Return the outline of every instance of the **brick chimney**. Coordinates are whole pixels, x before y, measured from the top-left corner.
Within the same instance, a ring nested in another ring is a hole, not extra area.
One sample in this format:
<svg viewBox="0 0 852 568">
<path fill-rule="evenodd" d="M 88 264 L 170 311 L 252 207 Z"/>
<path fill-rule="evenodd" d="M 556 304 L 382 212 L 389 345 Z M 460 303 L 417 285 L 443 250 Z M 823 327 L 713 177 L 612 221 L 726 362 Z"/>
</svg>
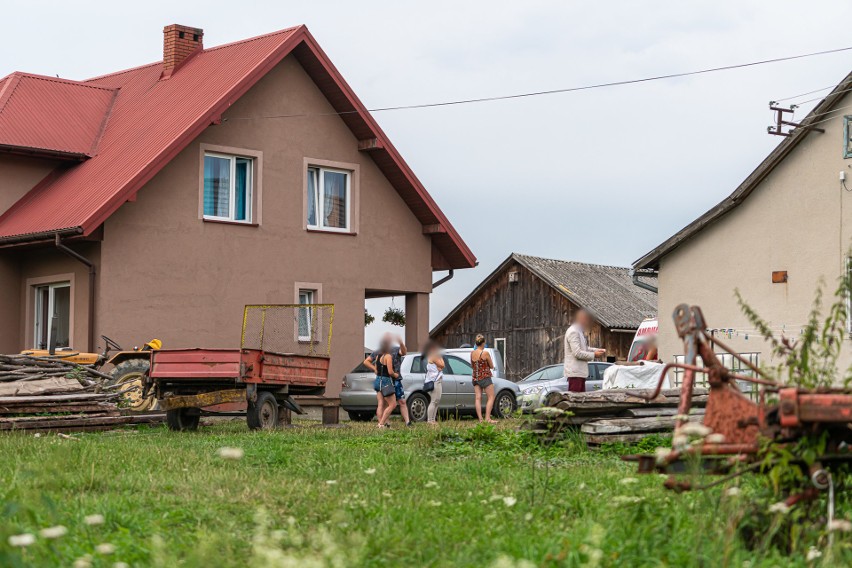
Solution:
<svg viewBox="0 0 852 568">
<path fill-rule="evenodd" d="M 182 63 L 197 51 L 203 50 L 203 29 L 174 24 L 164 27 L 163 62 L 163 71 L 162 78 L 168 78 L 175 73 Z"/>
</svg>

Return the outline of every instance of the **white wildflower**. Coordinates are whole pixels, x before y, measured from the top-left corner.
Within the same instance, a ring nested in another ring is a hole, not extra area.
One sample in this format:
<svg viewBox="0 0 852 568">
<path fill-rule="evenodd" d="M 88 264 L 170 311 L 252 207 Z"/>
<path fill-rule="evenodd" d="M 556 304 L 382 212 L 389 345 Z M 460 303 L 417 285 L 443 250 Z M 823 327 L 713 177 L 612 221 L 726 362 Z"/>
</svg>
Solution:
<svg viewBox="0 0 852 568">
<path fill-rule="evenodd" d="M 334 485 L 338 483 L 338 481 L 334 479 L 329 479 L 331 480 L 326 480 L 325 484 L 326 483 L 328 485 Z"/>
<path fill-rule="evenodd" d="M 836 531 L 841 532 L 848 532 L 852 531 L 852 522 L 844 519 L 833 519 L 828 525 L 828 530 L 832 532 Z"/>
<path fill-rule="evenodd" d="M 676 434 L 672 439 L 672 444 L 673 448 L 680 448 L 688 444 L 688 439 L 685 435 L 681 434 Z"/>
<path fill-rule="evenodd" d="M 91 555 L 87 554 L 75 560 L 73 564 L 72 563 L 73 568 L 91 568 L 92 564 L 92 559 Z"/>
<path fill-rule="evenodd" d="M 392 493 L 389 491 L 383 491 L 382 495 L 389 498 L 392 497 Z"/>
<path fill-rule="evenodd" d="M 524 516 L 524 520 L 528 522 L 533 520 L 533 515 L 532 513 L 528 513 Z"/>
<path fill-rule="evenodd" d="M 376 473 L 376 469 L 374 468 L 371 468 L 364 470 L 364 473 L 368 475 L 373 475 Z"/>
<path fill-rule="evenodd" d="M 517 501 L 515 497 L 511 496 L 507 496 L 503 498 L 503 501 L 506 507 L 511 507 L 515 505 Z"/>
<path fill-rule="evenodd" d="M 35 433 L 34 436 L 35 438 L 39 438 L 41 437 L 41 433 Z"/>
<path fill-rule="evenodd" d="M 434 481 L 429 481 L 423 486 L 426 488 L 437 488 L 438 486 L 438 484 Z"/>
<path fill-rule="evenodd" d="M 429 505 L 435 507 L 439 507 L 443 504 L 439 501 L 433 500 L 429 502 Z"/>
<path fill-rule="evenodd" d="M 84 524 L 91 526 L 100 525 L 104 523 L 105 519 L 103 515 L 99 514 L 95 514 L 91 515 L 84 516 Z"/>
<path fill-rule="evenodd" d="M 217 454 L 220 458 L 228 460 L 239 460 L 243 458 L 244 452 L 242 448 L 230 447 L 222 447 L 217 450 Z"/>
<path fill-rule="evenodd" d="M 59 538 L 67 534 L 68 531 L 66 527 L 59 525 L 57 526 L 50 527 L 40 530 L 39 535 L 43 538 L 50 539 L 54 539 Z"/>
<path fill-rule="evenodd" d="M 818 559 L 822 556 L 822 552 L 812 545 L 808 550 L 806 557 L 806 560 L 810 562 Z"/>
<path fill-rule="evenodd" d="M 585 482 L 583 482 L 579 484 L 578 489 L 581 490 L 585 489 L 587 487 Z"/>
<path fill-rule="evenodd" d="M 630 496 L 621 495 L 613 497 L 613 502 L 617 504 L 637 504 L 643 501 L 643 498 L 636 496 Z"/>
<path fill-rule="evenodd" d="M 98 554 L 107 555 L 115 553 L 116 548 L 113 544 L 109 543 L 102 543 L 95 546 L 95 550 Z"/>
<path fill-rule="evenodd" d="M 730 497 L 734 497 L 739 495 L 741 494 L 741 490 L 738 486 L 733 486 L 728 488 L 725 491 L 725 495 Z"/>
<path fill-rule="evenodd" d="M 768 511 L 771 513 L 776 513 L 785 514 L 789 512 L 791 508 L 785 502 L 781 501 L 773 504 L 769 507 Z"/>
<path fill-rule="evenodd" d="M 8 541 L 9 545 L 15 547 L 25 547 L 34 544 L 36 540 L 36 538 L 33 534 L 29 533 L 22 534 L 9 536 Z"/>
<path fill-rule="evenodd" d="M 662 447 L 657 447 L 655 451 L 655 456 L 656 464 L 661 465 L 665 463 L 669 455 L 672 451 L 672 448 Z"/>
<path fill-rule="evenodd" d="M 503 499 L 503 496 L 501 495 L 493 494 L 490 498 L 489 500 L 493 502 L 494 501 L 498 501 Z"/>
<path fill-rule="evenodd" d="M 721 444 L 725 442 L 725 438 L 724 434 L 718 433 L 715 433 L 708 435 L 706 439 L 707 443 L 714 444 Z"/>
<path fill-rule="evenodd" d="M 620 483 L 625 485 L 638 483 L 638 479 L 631 477 L 627 477 L 620 480 Z"/>
<path fill-rule="evenodd" d="M 112 564 L 112 568 L 130 568 L 129 564 L 128 564 L 124 562 L 116 562 Z"/>
<path fill-rule="evenodd" d="M 686 436 L 693 436 L 702 438 L 706 437 L 712 433 L 712 430 L 702 424 L 695 422 L 689 422 L 684 424 L 678 428 L 678 432 Z"/>
</svg>

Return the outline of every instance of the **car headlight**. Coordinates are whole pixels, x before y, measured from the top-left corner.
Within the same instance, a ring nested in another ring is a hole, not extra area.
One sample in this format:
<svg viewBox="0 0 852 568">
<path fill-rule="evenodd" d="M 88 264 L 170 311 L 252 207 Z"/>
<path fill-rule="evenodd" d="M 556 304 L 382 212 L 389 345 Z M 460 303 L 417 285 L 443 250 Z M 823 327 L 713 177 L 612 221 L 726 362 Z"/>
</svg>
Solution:
<svg viewBox="0 0 852 568">
<path fill-rule="evenodd" d="M 533 386 L 522 390 L 521 393 L 525 395 L 532 394 L 537 394 L 543 391 L 545 387 L 541 386 Z"/>
</svg>

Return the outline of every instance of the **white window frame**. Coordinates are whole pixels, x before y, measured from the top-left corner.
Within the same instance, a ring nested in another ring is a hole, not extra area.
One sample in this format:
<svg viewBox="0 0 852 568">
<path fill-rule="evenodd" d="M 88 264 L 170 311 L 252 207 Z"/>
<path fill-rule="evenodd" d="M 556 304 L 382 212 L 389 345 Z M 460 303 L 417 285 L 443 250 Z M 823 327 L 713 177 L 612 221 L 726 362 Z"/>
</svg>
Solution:
<svg viewBox="0 0 852 568">
<path fill-rule="evenodd" d="M 494 338 L 494 350 L 501 353 L 502 360 L 504 369 L 504 373 L 507 366 L 508 353 L 507 352 L 507 338 Z M 502 352 L 500 349 L 499 344 L 502 343 L 503 347 Z"/>
<path fill-rule="evenodd" d="M 343 233 L 348 233 L 352 232 L 352 221 L 351 223 L 353 205 L 352 194 L 352 181 L 354 172 L 349 170 L 309 164 L 306 173 L 308 177 L 312 176 L 314 171 L 316 171 L 316 182 L 314 185 L 314 201 L 316 209 L 315 216 L 317 223 L 312 225 L 308 221 L 308 216 L 311 212 L 306 210 L 305 222 L 308 229 L 312 230 Z M 325 217 L 324 204 L 325 199 L 320 199 L 321 195 L 321 190 L 324 186 L 324 172 L 329 172 L 343 174 L 346 176 L 346 212 L 345 227 L 329 227 L 322 224 Z M 306 183 L 306 192 L 310 187 L 310 183 Z"/>
<path fill-rule="evenodd" d="M 42 311 L 42 299 L 40 291 L 46 288 L 48 290 L 47 323 L 47 344 L 43 348 L 48 349 L 51 344 L 52 336 L 52 327 L 51 322 L 55 308 L 55 291 L 60 288 L 69 288 L 69 318 L 68 322 L 69 328 L 68 332 L 69 342 L 71 341 L 71 337 L 73 322 L 72 318 L 73 308 L 72 296 L 73 292 L 70 280 L 61 282 L 47 283 L 34 285 L 34 289 L 35 295 L 33 305 L 33 345 L 35 349 L 40 348 L 41 323 L 40 318 Z"/>
<path fill-rule="evenodd" d="M 235 223 L 252 224 L 253 214 L 254 182 L 254 176 L 255 158 L 251 156 L 247 156 L 221 153 L 217 152 L 205 151 L 203 155 L 206 160 L 207 156 L 212 157 L 229 160 L 230 164 L 229 212 L 227 217 L 204 214 L 204 203 L 205 181 L 203 178 L 204 164 L 202 161 L 202 211 L 203 219 Z M 237 159 L 243 159 L 249 162 L 248 166 L 246 189 L 246 219 L 235 219 L 236 195 L 236 165 Z"/>
<path fill-rule="evenodd" d="M 310 324 L 312 320 L 312 308 L 299 308 L 299 318 L 297 321 L 297 334 L 299 342 L 309 342 L 313 339 L 310 335 L 306 336 L 301 335 L 301 323 L 304 312 L 307 312 L 309 333 L 310 333 Z M 315 304 L 318 293 L 318 291 L 313 289 L 298 289 L 298 304 Z M 302 299 L 303 295 L 306 296 L 307 301 L 303 303 Z"/>
</svg>

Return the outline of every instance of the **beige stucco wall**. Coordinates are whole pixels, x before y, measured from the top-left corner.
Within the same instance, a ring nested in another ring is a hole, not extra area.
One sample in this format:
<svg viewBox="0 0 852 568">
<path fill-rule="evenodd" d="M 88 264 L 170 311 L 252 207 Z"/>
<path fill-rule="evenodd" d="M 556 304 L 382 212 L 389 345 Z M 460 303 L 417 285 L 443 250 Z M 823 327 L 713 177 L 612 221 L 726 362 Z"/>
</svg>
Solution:
<svg viewBox="0 0 852 568">
<path fill-rule="evenodd" d="M 3 213 L 53 170 L 59 162 L 55 161 L 10 154 L 0 154 L 0 214 Z"/>
<path fill-rule="evenodd" d="M 431 245 L 417 220 L 368 155 L 357 150 L 357 140 L 337 115 L 276 119 L 240 120 L 236 118 L 288 114 L 323 115 L 334 110 L 291 55 L 231 107 L 220 125 L 211 126 L 139 192 L 136 201 L 126 203 L 105 223 L 97 311 L 97 333 L 104 333 L 127 345 L 140 344 L 152 337 L 162 338 L 166 347 L 238 347 L 244 303 L 293 303 L 297 281 L 322 284 L 322 301 L 335 304 L 329 393 L 338 393 L 342 376 L 363 359 L 364 332 L 363 317 L 365 289 L 427 293 L 431 292 Z M 258 227 L 205 222 L 199 218 L 200 160 L 202 143 L 262 152 L 262 221 Z M 305 157 L 357 165 L 360 173 L 358 235 L 307 232 L 303 226 Z M 428 321 L 418 321 L 426 338 Z"/>
<path fill-rule="evenodd" d="M 852 238 L 852 194 L 839 186 L 839 171 L 845 171 L 848 178 L 852 178 L 852 160 L 843 159 L 843 114 L 819 126 L 826 128 L 825 134 L 813 132 L 771 173 L 739 207 L 689 240 L 661 260 L 659 281 L 660 354 L 667 362 L 684 350 L 674 331 L 671 316 L 676 304 L 701 305 L 708 327 L 713 328 L 733 328 L 741 331 L 729 341 L 739 352 L 761 352 L 761 362 L 768 362 L 768 344 L 751 332 L 746 340 L 744 333 L 753 327 L 740 312 L 733 291 L 738 288 L 751 306 L 774 327 L 795 336 L 806 321 L 820 279 L 824 279 L 829 297 L 833 294 L 845 263 L 846 254 Z M 841 365 L 848 365 L 852 359 L 852 345 L 848 339 L 844 343 Z M 771 273 L 783 270 L 788 272 L 787 284 L 772 284 Z M 852 105 L 851 96 L 836 106 Z M 707 167 L 719 167 L 709 159 Z"/>
</svg>

